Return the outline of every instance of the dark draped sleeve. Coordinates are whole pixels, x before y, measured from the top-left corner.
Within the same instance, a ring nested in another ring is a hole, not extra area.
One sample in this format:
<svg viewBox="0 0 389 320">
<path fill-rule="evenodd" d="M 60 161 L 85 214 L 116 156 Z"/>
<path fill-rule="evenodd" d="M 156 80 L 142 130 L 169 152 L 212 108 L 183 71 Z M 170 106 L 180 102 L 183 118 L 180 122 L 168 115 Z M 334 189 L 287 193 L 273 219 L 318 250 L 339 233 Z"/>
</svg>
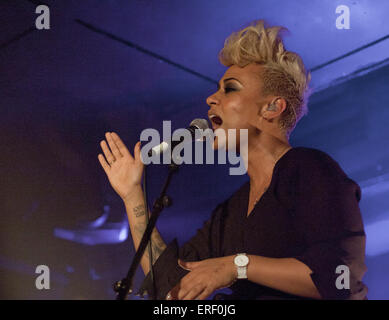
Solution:
<svg viewBox="0 0 389 320">
<path fill-rule="evenodd" d="M 225 203 L 221 203 L 213 210 L 211 218 L 205 222 L 202 228 L 197 230 L 196 234 L 179 249 L 176 238 L 171 242 L 158 258 L 153 266 L 154 274 L 154 279 L 156 294 L 156 298 L 160 300 L 165 299 L 167 294 L 179 281 L 183 277 L 189 272 L 181 268 L 178 264 L 178 258 L 187 261 L 198 261 L 218 256 L 220 249 L 220 239 L 221 217 Z M 146 277 L 141 286 L 139 292 L 144 292 L 145 290 L 149 293 L 153 292 L 150 272 Z"/>
<path fill-rule="evenodd" d="M 304 248 L 302 254 L 293 257 L 306 264 L 312 270 L 311 277 L 323 299 L 362 299 L 366 297 L 367 288 L 362 282 L 362 278 L 367 269 L 364 262 L 365 252 L 365 236 L 359 204 L 361 197 L 361 190 L 358 184 L 351 179 L 345 174 L 336 161 L 323 152 L 318 151 L 301 160 L 298 166 L 298 177 L 296 182 L 294 219 L 297 226 L 297 231 L 303 240 Z M 337 271 L 338 266 L 345 266 L 349 269 L 349 289 L 347 289 L 347 282 L 342 277 L 346 275 L 344 267 Z"/>
</svg>

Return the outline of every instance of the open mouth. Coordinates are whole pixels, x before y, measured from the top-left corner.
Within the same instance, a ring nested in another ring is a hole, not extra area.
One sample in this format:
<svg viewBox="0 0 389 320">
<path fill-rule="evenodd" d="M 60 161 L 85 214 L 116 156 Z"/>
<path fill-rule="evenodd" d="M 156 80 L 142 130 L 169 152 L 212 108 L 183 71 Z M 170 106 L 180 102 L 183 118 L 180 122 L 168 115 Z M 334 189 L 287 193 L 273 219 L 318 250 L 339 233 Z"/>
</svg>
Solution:
<svg viewBox="0 0 389 320">
<path fill-rule="evenodd" d="M 213 125 L 214 124 L 216 126 L 220 126 L 223 122 L 223 121 L 219 116 L 215 115 L 211 115 L 210 118 L 210 119 Z"/>
</svg>

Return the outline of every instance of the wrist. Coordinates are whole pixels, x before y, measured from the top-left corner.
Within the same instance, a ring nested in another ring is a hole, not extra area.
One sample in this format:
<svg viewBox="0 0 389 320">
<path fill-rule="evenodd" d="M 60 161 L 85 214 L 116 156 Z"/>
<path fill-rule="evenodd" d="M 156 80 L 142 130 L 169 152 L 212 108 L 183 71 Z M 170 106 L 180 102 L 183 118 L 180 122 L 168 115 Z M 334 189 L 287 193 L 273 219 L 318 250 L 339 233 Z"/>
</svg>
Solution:
<svg viewBox="0 0 389 320">
<path fill-rule="evenodd" d="M 238 277 L 238 273 L 237 268 L 235 264 L 234 260 L 236 256 L 237 255 L 227 256 L 228 260 L 228 264 L 230 268 L 230 271 L 231 277 L 235 283 Z"/>
<path fill-rule="evenodd" d="M 135 185 L 127 194 L 122 197 L 121 198 L 125 205 L 126 204 L 130 204 L 139 199 L 139 196 L 141 196 L 143 200 L 143 192 L 142 187 L 139 183 L 139 185 Z"/>
</svg>

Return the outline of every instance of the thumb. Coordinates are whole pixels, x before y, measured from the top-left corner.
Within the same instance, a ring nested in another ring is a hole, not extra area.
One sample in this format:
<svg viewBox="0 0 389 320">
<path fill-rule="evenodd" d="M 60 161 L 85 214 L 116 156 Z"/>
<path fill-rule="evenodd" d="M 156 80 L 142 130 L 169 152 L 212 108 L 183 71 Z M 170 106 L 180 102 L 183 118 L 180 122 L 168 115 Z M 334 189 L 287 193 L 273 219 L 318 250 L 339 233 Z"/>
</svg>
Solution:
<svg viewBox="0 0 389 320">
<path fill-rule="evenodd" d="M 178 259 L 178 265 L 182 268 L 186 270 L 191 271 L 190 268 L 189 264 L 188 266 L 189 263 L 184 261 L 180 259 Z"/>
<path fill-rule="evenodd" d="M 141 142 L 139 141 L 135 144 L 134 151 L 134 157 L 136 161 L 138 161 L 142 160 L 141 158 Z M 140 162 L 144 163 L 142 161 Z"/>
</svg>

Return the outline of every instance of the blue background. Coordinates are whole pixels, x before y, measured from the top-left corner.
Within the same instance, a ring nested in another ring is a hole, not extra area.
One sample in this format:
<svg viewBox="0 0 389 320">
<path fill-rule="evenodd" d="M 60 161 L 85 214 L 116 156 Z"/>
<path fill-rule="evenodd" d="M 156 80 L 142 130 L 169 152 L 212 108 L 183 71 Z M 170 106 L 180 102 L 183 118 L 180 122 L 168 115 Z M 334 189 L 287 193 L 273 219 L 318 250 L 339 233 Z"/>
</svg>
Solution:
<svg viewBox="0 0 389 320">
<path fill-rule="evenodd" d="M 162 120 L 171 120 L 173 128 L 185 127 L 194 118 L 206 118 L 207 106 L 204 100 L 213 92 L 226 69 L 216 60 L 226 36 L 256 19 L 265 19 L 271 25 L 283 25 L 291 31 L 284 37 L 287 50 L 299 52 L 311 73 L 314 92 L 309 103 L 309 114 L 301 120 L 291 137 L 291 145 L 314 147 L 329 153 L 362 188 L 361 208 L 367 236 L 366 261 L 368 268 L 364 281 L 369 288 L 368 299 L 389 299 L 389 128 L 389 24 L 386 17 L 389 7 L 388 1 L 223 1 L 68 1 L 46 1 L 50 8 L 50 30 L 36 30 L 35 25 L 37 1 L 7 1 L 0 2 L 0 143 L 1 148 L 0 181 L 1 230 L 0 253 L 0 299 L 114 299 L 111 284 L 125 275 L 134 253 L 123 205 L 111 188 L 97 160 L 99 145 L 106 131 L 117 131 L 131 150 L 145 127 L 162 130 Z M 228 176 L 228 165 L 187 165 L 181 167 L 169 191 L 175 204 L 164 212 L 157 226 L 167 242 L 177 237 L 181 243 L 193 235 L 214 208 L 247 180 L 247 176 Z M 148 186 L 150 203 L 157 196 L 167 172 L 166 166 L 150 166 Z M 36 290 L 35 285 L 35 267 L 43 264 L 49 266 L 51 273 L 51 290 Z M 335 10 L 338 5 L 347 5 L 350 10 L 350 29 L 337 30 L 335 23 L 338 15 Z M 137 287 L 144 276 L 139 269 L 135 281 Z"/>
</svg>

